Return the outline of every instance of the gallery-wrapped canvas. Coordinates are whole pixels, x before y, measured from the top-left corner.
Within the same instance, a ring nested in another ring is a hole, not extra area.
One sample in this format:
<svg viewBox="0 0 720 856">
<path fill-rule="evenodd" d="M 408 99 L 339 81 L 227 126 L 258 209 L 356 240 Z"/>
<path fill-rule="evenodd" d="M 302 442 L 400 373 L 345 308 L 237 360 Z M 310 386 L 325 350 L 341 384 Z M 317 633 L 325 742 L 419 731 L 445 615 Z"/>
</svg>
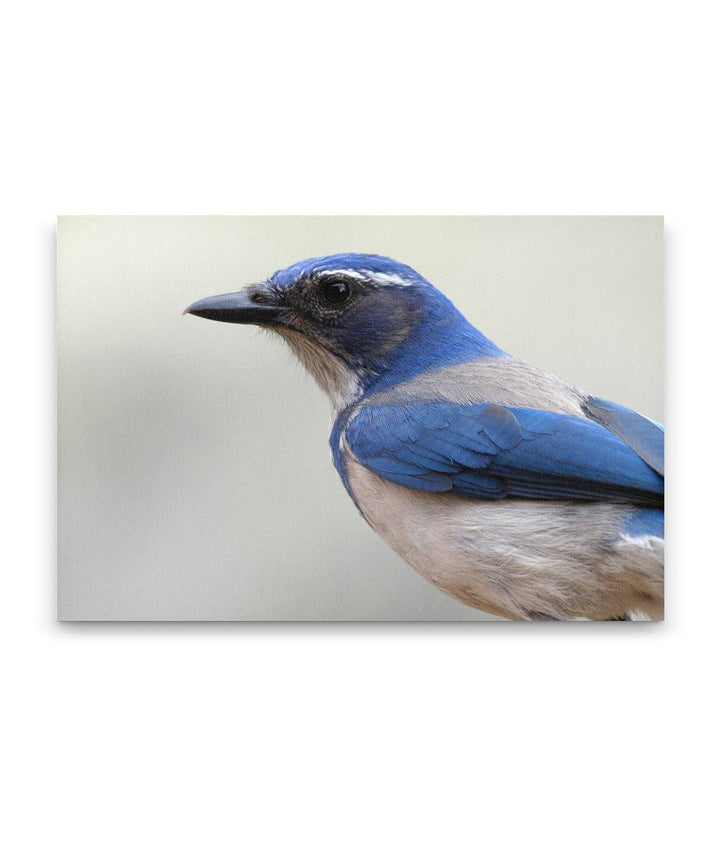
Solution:
<svg viewBox="0 0 720 856">
<path fill-rule="evenodd" d="M 663 223 L 660 217 L 114 217 L 70 216 L 58 221 L 59 502 L 58 614 L 62 620 L 365 621 L 605 620 L 662 619 L 664 608 L 664 434 L 662 423 Z"/>
</svg>

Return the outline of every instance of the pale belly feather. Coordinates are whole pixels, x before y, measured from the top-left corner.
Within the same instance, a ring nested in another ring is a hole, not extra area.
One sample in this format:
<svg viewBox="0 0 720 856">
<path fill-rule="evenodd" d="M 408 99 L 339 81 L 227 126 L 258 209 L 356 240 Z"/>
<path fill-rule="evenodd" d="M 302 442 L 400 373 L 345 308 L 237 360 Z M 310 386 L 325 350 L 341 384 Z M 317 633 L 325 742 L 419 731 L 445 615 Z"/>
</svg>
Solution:
<svg viewBox="0 0 720 856">
<path fill-rule="evenodd" d="M 662 617 L 663 541 L 657 538 L 632 539 L 620 537 L 621 523 L 633 506 L 613 503 L 589 503 L 508 499 L 480 501 L 450 495 L 408 489 L 382 479 L 363 466 L 346 449 L 345 458 L 349 483 L 360 509 L 370 524 L 404 560 L 431 582 L 456 599 L 481 610 L 516 619 L 581 617 L 606 620 L 636 609 L 654 618 Z"/>
</svg>

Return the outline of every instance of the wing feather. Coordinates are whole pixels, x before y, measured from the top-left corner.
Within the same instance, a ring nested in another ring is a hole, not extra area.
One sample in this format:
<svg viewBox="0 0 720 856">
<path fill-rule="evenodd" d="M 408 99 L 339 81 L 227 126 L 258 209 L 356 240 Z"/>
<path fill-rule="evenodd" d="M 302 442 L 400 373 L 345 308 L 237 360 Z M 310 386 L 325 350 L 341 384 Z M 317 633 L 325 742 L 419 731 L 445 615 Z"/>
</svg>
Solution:
<svg viewBox="0 0 720 856">
<path fill-rule="evenodd" d="M 643 444 L 647 431 L 635 420 L 622 414 L 619 421 L 623 430 L 641 441 L 630 443 L 616 431 L 592 419 L 546 411 L 489 404 L 463 405 L 443 402 L 387 405 L 369 405 L 359 408 L 346 427 L 346 442 L 359 461 L 382 477 L 407 487 L 438 492 L 449 491 L 468 497 L 494 499 L 508 496 L 541 499 L 626 500 L 649 506 L 663 506 L 664 479 L 645 458 L 657 459 L 656 440 Z M 640 454 L 648 448 L 654 451 L 651 455 Z"/>
</svg>

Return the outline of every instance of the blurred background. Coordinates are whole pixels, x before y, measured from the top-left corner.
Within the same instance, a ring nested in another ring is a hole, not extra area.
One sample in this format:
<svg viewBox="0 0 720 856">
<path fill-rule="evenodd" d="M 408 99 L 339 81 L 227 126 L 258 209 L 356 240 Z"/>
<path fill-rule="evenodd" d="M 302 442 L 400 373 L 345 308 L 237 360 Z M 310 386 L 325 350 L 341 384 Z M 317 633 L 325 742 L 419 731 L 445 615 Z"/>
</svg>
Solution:
<svg viewBox="0 0 720 856">
<path fill-rule="evenodd" d="M 347 251 L 386 254 L 410 265 L 441 289 L 478 328 L 504 349 L 588 390 L 662 421 L 663 221 L 652 217 L 69 217 L 58 220 L 58 617 L 68 620 L 485 620 L 493 618 L 452 601 L 406 566 L 362 520 L 332 467 L 328 442 L 332 418 L 330 404 L 280 340 L 253 328 L 214 323 L 181 314 L 185 306 L 201 297 L 238 289 L 302 258 Z"/>
</svg>

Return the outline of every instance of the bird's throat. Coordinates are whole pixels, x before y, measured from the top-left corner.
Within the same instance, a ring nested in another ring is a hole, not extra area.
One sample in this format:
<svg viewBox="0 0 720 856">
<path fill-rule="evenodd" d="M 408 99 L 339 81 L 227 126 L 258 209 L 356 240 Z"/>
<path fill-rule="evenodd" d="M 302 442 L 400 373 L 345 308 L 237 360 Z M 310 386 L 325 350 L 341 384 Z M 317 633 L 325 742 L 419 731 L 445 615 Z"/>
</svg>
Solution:
<svg viewBox="0 0 720 856">
<path fill-rule="evenodd" d="M 341 358 L 333 354 L 302 333 L 285 326 L 269 326 L 266 328 L 281 336 L 290 347 L 300 362 L 331 400 L 334 408 L 338 412 L 354 402 L 362 395 L 363 387 L 360 376 Z"/>
</svg>

